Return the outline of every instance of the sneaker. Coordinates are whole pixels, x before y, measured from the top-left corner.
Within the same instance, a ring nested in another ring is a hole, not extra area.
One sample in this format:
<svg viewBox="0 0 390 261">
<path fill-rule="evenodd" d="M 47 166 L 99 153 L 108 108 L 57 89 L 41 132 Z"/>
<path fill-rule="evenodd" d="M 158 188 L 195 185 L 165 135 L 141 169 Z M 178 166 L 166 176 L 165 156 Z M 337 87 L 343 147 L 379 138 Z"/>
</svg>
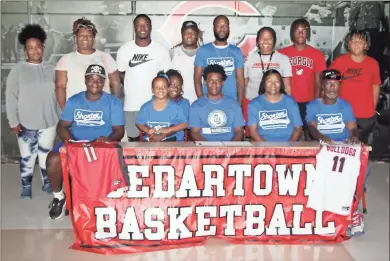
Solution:
<svg viewBox="0 0 390 261">
<path fill-rule="evenodd" d="M 25 186 L 22 188 L 21 199 L 32 199 L 32 192 L 31 185 L 29 186 Z"/>
<path fill-rule="evenodd" d="M 53 199 L 49 205 L 50 211 L 49 210 L 49 215 L 51 219 L 58 219 L 62 218 L 65 214 L 66 211 L 65 206 L 66 208 L 65 202 L 65 198 L 61 199 L 63 200 L 56 199 L 58 198 L 53 198 Z"/>
<path fill-rule="evenodd" d="M 352 219 L 351 236 L 359 236 L 364 234 L 364 230 L 363 215 L 360 213 L 356 211 L 353 215 Z"/>
<path fill-rule="evenodd" d="M 47 183 L 45 183 L 42 187 L 42 191 L 43 191 L 49 194 L 53 192 L 51 185 L 48 181 Z"/>
</svg>

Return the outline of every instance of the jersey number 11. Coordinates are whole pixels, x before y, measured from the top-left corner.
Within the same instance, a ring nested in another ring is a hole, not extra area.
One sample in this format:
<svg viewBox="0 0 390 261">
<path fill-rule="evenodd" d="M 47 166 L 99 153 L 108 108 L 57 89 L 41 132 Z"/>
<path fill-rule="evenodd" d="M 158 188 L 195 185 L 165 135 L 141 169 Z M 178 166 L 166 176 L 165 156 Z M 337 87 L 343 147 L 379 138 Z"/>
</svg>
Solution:
<svg viewBox="0 0 390 261">
<path fill-rule="evenodd" d="M 346 158 L 344 157 L 335 156 L 333 159 L 333 164 L 332 171 L 335 172 L 337 171 L 337 167 L 339 164 L 338 172 L 341 173 L 342 173 L 344 165 Z M 340 161 L 340 165 L 339 163 Z"/>
</svg>

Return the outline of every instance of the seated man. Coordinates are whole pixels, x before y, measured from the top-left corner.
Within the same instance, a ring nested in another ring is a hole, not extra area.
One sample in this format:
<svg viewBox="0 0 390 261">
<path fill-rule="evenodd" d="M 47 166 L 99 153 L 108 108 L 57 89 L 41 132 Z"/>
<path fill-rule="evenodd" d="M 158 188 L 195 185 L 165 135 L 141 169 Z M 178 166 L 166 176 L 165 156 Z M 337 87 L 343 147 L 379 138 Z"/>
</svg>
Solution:
<svg viewBox="0 0 390 261">
<path fill-rule="evenodd" d="M 227 77 L 223 67 L 216 64 L 214 65 L 209 65 L 204 69 L 203 76 L 204 81 L 207 88 L 207 94 L 204 96 L 196 100 L 190 107 L 189 120 L 190 133 L 194 141 L 241 141 L 243 138 L 243 127 L 245 124 L 241 108 L 237 101 L 222 94 L 223 84 Z"/>
<path fill-rule="evenodd" d="M 323 72 L 323 80 L 322 89 L 323 93 L 322 97 L 310 102 L 307 106 L 307 115 L 308 129 L 314 140 L 318 140 L 330 143 L 336 142 L 359 143 L 357 126 L 351 105 L 345 100 L 338 98 L 338 95 L 341 82 L 341 74 L 338 70 L 330 69 Z M 353 236 L 364 234 L 363 214 L 356 212 L 353 215 L 352 219 L 351 234 Z M 367 166 L 366 177 L 368 176 L 369 168 Z"/>
<path fill-rule="evenodd" d="M 338 70 L 330 69 L 323 72 L 323 82 L 322 87 L 323 93 L 322 97 L 318 98 L 307 105 L 307 119 L 309 132 L 314 140 L 320 140 L 331 144 L 333 141 L 353 143 L 359 142 L 357 126 L 355 117 L 354 117 L 351 105 L 345 100 L 338 98 L 338 95 L 341 82 L 341 74 Z"/>
<path fill-rule="evenodd" d="M 63 141 L 78 140 L 103 142 L 110 141 L 120 141 L 124 135 L 124 115 L 122 103 L 119 99 L 103 91 L 106 76 L 104 67 L 98 65 L 90 65 L 87 69 L 85 76 L 85 82 L 87 90 L 70 97 L 65 106 L 59 122 L 57 126 L 57 134 Z M 49 215 L 53 219 L 59 219 L 65 214 L 65 196 L 62 188 L 63 178 L 61 166 L 59 148 L 65 144 L 61 142 L 48 154 L 47 163 L 47 172 L 53 191 L 54 197 L 49 207 L 50 209 Z"/>
</svg>

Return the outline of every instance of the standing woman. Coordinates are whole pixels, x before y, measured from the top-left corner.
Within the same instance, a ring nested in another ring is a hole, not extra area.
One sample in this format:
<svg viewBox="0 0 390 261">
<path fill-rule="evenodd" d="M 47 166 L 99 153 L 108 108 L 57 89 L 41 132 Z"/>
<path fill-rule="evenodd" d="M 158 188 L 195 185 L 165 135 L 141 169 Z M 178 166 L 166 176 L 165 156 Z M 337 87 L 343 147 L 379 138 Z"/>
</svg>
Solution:
<svg viewBox="0 0 390 261">
<path fill-rule="evenodd" d="M 290 95 L 290 79 L 292 76 L 292 68 L 288 56 L 274 50 L 276 42 L 276 32 L 270 27 L 262 27 L 257 33 L 256 44 L 257 42 L 258 51 L 249 55 L 245 63 L 244 72 L 246 93 L 243 103 L 243 112 L 245 120 L 248 121 L 248 106 L 251 100 L 258 97 L 259 87 L 265 72 L 271 69 L 279 71 L 283 78 L 286 93 Z"/>
<path fill-rule="evenodd" d="M 38 25 L 27 25 L 21 31 L 18 36 L 19 43 L 24 46 L 27 58 L 27 61 L 21 61 L 11 69 L 7 79 L 6 92 L 6 107 L 7 117 L 12 131 L 16 134 L 21 157 L 20 162 L 20 168 L 22 180 L 22 189 L 21 198 L 32 198 L 31 186 L 36 158 L 38 156 L 39 164 L 41 171 L 43 185 L 42 190 L 48 193 L 52 192 L 51 186 L 47 178 L 46 165 L 46 159 L 48 152 L 52 149 L 56 134 L 56 127 L 59 117 L 60 109 L 56 100 L 55 91 L 55 68 L 49 63 L 42 60 L 44 45 L 46 38 L 46 32 Z"/>
<path fill-rule="evenodd" d="M 120 85 L 119 74 L 117 70 L 117 66 L 115 61 L 110 54 L 96 49 L 94 47 L 97 31 L 96 27 L 90 20 L 83 17 L 77 20 L 73 24 L 73 34 L 75 38 L 77 46 L 76 50 L 63 56 L 58 62 L 56 66 L 56 91 L 57 99 L 61 109 L 63 109 L 67 100 L 73 95 L 86 90 L 85 79 L 85 72 L 89 65 L 94 64 L 100 65 L 106 69 L 106 78 L 109 80 L 105 82 L 103 90 L 119 98 L 120 96 Z"/>
<path fill-rule="evenodd" d="M 345 48 L 349 52 L 335 59 L 330 68 L 340 71 L 342 76 L 342 82 L 339 96 L 350 103 L 356 120 L 359 132 L 359 139 L 367 145 L 369 136 L 376 122 L 376 116 L 375 109 L 378 103 L 381 83 L 379 66 L 377 61 L 366 54 L 370 47 L 370 37 L 369 32 L 353 30 L 347 34 L 345 41 Z"/>
<path fill-rule="evenodd" d="M 299 107 L 292 97 L 286 94 L 283 79 L 281 75 L 277 70 L 271 69 L 264 73 L 259 90 L 259 96 L 251 101 L 248 108 L 248 125 L 251 138 L 255 141 L 298 141 L 302 135 L 302 125 L 303 125 L 299 111 Z"/>
</svg>

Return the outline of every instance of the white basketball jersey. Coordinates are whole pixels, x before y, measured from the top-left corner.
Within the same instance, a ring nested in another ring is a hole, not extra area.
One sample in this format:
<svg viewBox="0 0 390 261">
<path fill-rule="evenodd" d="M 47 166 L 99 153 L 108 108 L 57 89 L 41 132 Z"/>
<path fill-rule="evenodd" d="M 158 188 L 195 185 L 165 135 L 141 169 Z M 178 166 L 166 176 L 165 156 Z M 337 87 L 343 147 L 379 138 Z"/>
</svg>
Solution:
<svg viewBox="0 0 390 261">
<path fill-rule="evenodd" d="M 317 162 L 315 175 L 312 186 L 309 192 L 307 206 L 317 211 L 327 211 L 346 216 L 350 214 L 360 169 L 361 162 L 360 161 L 362 146 L 360 145 L 353 145 L 340 144 L 336 145 L 324 145 L 316 157 Z"/>
</svg>

